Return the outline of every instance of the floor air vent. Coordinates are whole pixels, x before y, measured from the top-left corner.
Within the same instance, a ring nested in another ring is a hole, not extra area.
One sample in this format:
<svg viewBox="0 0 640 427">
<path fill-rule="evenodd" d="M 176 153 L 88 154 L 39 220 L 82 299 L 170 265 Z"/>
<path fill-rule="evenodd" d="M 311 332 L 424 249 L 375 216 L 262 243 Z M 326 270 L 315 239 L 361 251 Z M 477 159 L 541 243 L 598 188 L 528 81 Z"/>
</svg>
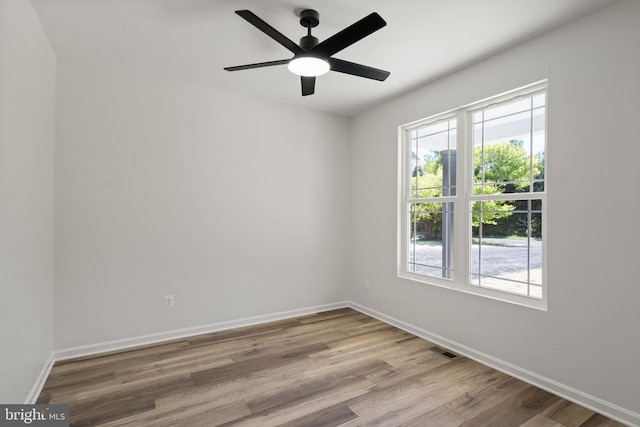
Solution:
<svg viewBox="0 0 640 427">
<path fill-rule="evenodd" d="M 449 359 L 453 359 L 458 357 L 458 355 L 453 353 L 449 351 L 438 347 L 433 347 L 432 350 L 445 357 Z"/>
</svg>

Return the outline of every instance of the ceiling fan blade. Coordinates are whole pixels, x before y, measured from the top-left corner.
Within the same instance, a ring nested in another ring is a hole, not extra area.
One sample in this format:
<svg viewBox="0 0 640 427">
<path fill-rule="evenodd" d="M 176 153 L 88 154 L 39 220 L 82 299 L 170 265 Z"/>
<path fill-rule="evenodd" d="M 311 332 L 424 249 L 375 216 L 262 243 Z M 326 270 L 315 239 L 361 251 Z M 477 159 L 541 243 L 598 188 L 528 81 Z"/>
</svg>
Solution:
<svg viewBox="0 0 640 427">
<path fill-rule="evenodd" d="M 315 88 L 316 77 L 309 77 L 301 76 L 302 97 L 303 96 L 305 96 L 314 94 Z"/>
<path fill-rule="evenodd" d="M 297 54 L 303 51 L 297 44 L 278 31 L 256 15 L 252 12 L 248 10 L 239 10 L 234 12 L 240 16 L 290 51 L 295 54 Z"/>
<path fill-rule="evenodd" d="M 249 69 L 265 67 L 288 64 L 291 61 L 288 59 L 284 60 L 281 60 L 264 62 L 244 65 L 228 67 L 223 68 L 228 71 L 236 71 Z"/>
<path fill-rule="evenodd" d="M 334 71 L 380 81 L 384 81 L 390 74 L 390 72 L 383 70 L 335 58 L 329 58 L 330 69 Z"/>
<path fill-rule="evenodd" d="M 385 20 L 374 12 L 362 19 L 320 43 L 311 50 L 325 57 L 328 57 L 342 50 L 387 25 Z"/>
</svg>

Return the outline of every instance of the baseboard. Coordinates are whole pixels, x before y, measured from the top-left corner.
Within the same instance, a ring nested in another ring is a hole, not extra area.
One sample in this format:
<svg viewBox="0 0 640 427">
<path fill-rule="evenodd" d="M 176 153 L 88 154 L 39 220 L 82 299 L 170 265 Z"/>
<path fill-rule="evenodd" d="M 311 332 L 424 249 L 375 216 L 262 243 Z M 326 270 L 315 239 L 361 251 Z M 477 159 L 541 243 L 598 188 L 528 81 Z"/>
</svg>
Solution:
<svg viewBox="0 0 640 427">
<path fill-rule="evenodd" d="M 108 352 L 122 350 L 134 347 L 153 344 L 208 333 L 248 326 L 300 316 L 343 308 L 349 306 L 348 302 L 341 302 L 309 307 L 270 314 L 228 321 L 169 331 L 111 341 L 64 349 L 54 351 L 54 361 L 58 361 Z"/>
<path fill-rule="evenodd" d="M 377 311 L 365 306 L 350 301 L 347 306 L 391 325 L 432 342 L 497 370 L 547 391 L 620 422 L 633 427 L 640 427 L 640 414 L 631 411 L 601 399 L 514 365 L 451 340 Z"/>
<path fill-rule="evenodd" d="M 55 361 L 54 352 L 51 352 L 40 373 L 35 383 L 25 401 L 25 404 L 35 404 L 43 388 L 51 370 Z"/>
</svg>

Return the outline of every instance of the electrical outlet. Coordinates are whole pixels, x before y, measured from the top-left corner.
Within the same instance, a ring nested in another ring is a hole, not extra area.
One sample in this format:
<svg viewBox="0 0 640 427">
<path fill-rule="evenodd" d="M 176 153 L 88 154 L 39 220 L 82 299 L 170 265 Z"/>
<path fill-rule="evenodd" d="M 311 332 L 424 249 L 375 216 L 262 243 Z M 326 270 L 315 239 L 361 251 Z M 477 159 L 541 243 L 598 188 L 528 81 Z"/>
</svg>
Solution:
<svg viewBox="0 0 640 427">
<path fill-rule="evenodd" d="M 364 279 L 364 288 L 369 289 L 370 285 L 369 279 Z"/>
<path fill-rule="evenodd" d="M 175 301 L 174 299 L 174 295 L 165 295 L 164 300 L 164 307 L 167 308 L 173 308 L 174 306 Z"/>
</svg>

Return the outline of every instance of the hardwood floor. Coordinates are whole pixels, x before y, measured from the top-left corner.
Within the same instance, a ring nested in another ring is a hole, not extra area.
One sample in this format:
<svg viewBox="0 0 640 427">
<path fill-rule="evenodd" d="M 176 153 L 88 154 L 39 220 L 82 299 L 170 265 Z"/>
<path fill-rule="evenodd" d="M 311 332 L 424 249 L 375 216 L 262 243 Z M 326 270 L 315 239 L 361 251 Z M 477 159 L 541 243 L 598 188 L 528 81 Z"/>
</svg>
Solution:
<svg viewBox="0 0 640 427">
<path fill-rule="evenodd" d="M 131 426 L 365 426 L 565 426 L 570 427 L 623 426 L 598 414 L 463 357 L 450 354 L 431 343 L 351 309 L 342 309 L 282 321 L 197 336 L 145 347 L 59 362 L 54 365 L 37 403 L 66 403 L 70 404 L 71 426 Z"/>
</svg>

